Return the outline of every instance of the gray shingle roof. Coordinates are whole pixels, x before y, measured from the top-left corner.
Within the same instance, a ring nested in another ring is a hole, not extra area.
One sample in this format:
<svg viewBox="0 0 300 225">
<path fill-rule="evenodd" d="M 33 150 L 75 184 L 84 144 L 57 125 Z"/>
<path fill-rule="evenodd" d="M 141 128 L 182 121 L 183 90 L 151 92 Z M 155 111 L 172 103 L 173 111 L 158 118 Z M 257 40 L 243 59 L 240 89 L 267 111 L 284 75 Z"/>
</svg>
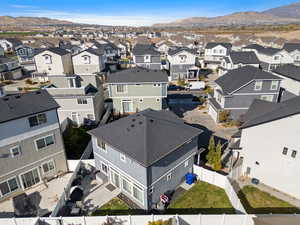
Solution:
<svg viewBox="0 0 300 225">
<path fill-rule="evenodd" d="M 290 99 L 280 103 L 274 103 L 256 99 L 257 100 L 254 100 L 248 111 L 245 115 L 244 119 L 245 123 L 242 125 L 241 129 L 243 129 L 251 127 L 269 122 L 280 119 L 300 113 L 300 96 L 297 96 L 297 97 Z"/>
<path fill-rule="evenodd" d="M 207 43 L 205 48 L 207 49 L 211 49 L 219 45 L 220 45 L 228 49 L 232 47 L 232 44 L 230 43 L 223 43 L 219 42 L 221 43 L 217 42 L 210 42 L 208 43 Z"/>
<path fill-rule="evenodd" d="M 227 73 L 220 77 L 216 80 L 215 81 L 222 89 L 224 93 L 228 95 L 241 87 L 249 82 L 253 80 L 262 80 L 266 79 L 281 80 L 281 78 L 269 72 L 264 71 L 258 68 L 251 66 L 245 66 L 240 68 L 228 71 Z"/>
<path fill-rule="evenodd" d="M 276 54 L 281 51 L 283 50 L 278 48 L 273 48 L 270 47 L 266 48 L 265 48 L 258 50 L 260 53 L 267 55 L 272 55 Z"/>
<path fill-rule="evenodd" d="M 42 90 L 40 91 L 30 92 L 28 93 L 11 95 L 0 98 L 0 123 L 28 116 L 34 114 L 47 111 L 54 109 L 59 108 L 59 106 L 53 98 L 49 95 L 47 91 Z"/>
<path fill-rule="evenodd" d="M 286 64 L 276 68 L 273 72 L 283 76 L 286 77 L 290 78 L 297 81 L 300 81 L 300 67 L 290 64 Z"/>
<path fill-rule="evenodd" d="M 36 54 L 39 54 L 43 52 L 48 50 L 49 51 L 62 56 L 63 55 L 70 54 L 67 50 L 60 48 L 50 48 L 46 49 L 43 49 Z"/>
<path fill-rule="evenodd" d="M 110 145 L 132 158 L 145 167 L 148 167 L 163 158 L 177 149 L 186 142 L 202 133 L 202 130 L 193 127 L 185 124 L 183 120 L 179 118 L 173 113 L 169 111 L 156 111 L 149 109 L 146 110 L 105 125 L 88 132 L 92 135 L 102 140 L 109 145 Z"/>
<path fill-rule="evenodd" d="M 10 58 L 4 56 L 0 56 L 0 64 L 6 64 L 7 63 L 16 61 L 16 59 Z"/>
<path fill-rule="evenodd" d="M 291 52 L 295 50 L 300 50 L 300 43 L 285 43 L 283 47 L 283 49 L 287 51 L 287 52 Z"/>
<path fill-rule="evenodd" d="M 169 55 L 174 55 L 182 51 L 186 51 L 192 54 L 196 55 L 197 53 L 198 52 L 194 49 L 184 48 L 176 48 L 174 49 L 169 49 L 168 54 Z"/>
<path fill-rule="evenodd" d="M 104 55 L 104 49 L 102 49 L 96 48 L 98 49 L 91 48 L 87 48 L 89 49 L 84 49 L 86 50 L 81 51 L 78 53 L 72 56 L 73 57 L 77 55 L 82 53 L 83 52 L 88 52 L 94 55 L 100 56 Z"/>
<path fill-rule="evenodd" d="M 145 44 L 136 44 L 133 49 L 132 52 L 135 55 L 160 55 L 160 51 L 159 53 L 157 50 L 155 50 L 154 46 Z"/>
<path fill-rule="evenodd" d="M 238 63 L 247 64 L 259 64 L 260 62 L 255 53 L 256 52 L 247 51 L 243 51 L 245 52 L 231 52 L 229 55 L 234 65 L 235 64 L 240 64 Z"/>
<path fill-rule="evenodd" d="M 259 51 L 265 47 L 258 44 L 251 44 L 249 45 L 248 45 L 242 48 L 247 49 L 253 49 Z"/>
<path fill-rule="evenodd" d="M 166 72 L 159 70 L 148 70 L 144 68 L 139 67 L 135 67 L 135 68 L 128 69 L 118 72 L 110 74 L 108 78 L 108 83 L 126 83 L 153 82 L 163 82 L 167 83 L 168 81 L 168 77 Z"/>
</svg>

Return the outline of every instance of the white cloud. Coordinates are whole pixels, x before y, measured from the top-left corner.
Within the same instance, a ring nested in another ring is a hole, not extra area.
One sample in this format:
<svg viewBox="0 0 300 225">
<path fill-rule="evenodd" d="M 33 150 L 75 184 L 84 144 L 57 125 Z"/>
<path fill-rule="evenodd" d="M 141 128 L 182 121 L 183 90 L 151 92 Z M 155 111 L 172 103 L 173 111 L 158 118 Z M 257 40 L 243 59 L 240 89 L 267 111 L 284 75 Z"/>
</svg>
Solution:
<svg viewBox="0 0 300 225">
<path fill-rule="evenodd" d="M 47 17 L 55 19 L 66 20 L 73 22 L 80 23 L 92 24 L 107 25 L 118 25 L 123 26 L 121 25 L 130 26 L 146 26 L 151 25 L 155 23 L 163 23 L 173 21 L 179 18 L 172 17 L 168 17 L 168 18 L 160 16 L 150 15 L 131 15 L 133 16 L 122 15 L 118 16 L 110 15 L 84 14 L 85 13 L 74 13 L 57 11 L 45 10 L 26 10 L 23 14 L 24 16 L 43 17 Z"/>
<path fill-rule="evenodd" d="M 8 6 L 12 8 L 24 9 L 35 8 L 34 6 L 28 5 L 22 5 L 16 4 L 12 4 Z"/>
</svg>

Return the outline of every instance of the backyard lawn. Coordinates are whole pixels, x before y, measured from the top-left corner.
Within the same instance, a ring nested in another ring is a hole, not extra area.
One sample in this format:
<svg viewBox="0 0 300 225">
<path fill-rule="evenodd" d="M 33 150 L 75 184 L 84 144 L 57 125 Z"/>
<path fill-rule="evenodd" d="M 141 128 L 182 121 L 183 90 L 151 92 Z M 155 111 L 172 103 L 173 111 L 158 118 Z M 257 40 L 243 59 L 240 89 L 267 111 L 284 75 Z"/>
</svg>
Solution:
<svg viewBox="0 0 300 225">
<path fill-rule="evenodd" d="M 251 186 L 244 186 L 239 193 L 239 197 L 247 212 L 251 214 L 256 214 L 256 213 L 260 214 L 269 213 L 300 213 L 300 209 L 297 208 L 289 203 L 277 198 L 266 192 L 260 190 L 255 187 Z"/>
<path fill-rule="evenodd" d="M 226 194 L 224 190 L 216 186 L 209 184 L 205 182 L 198 182 L 189 190 L 177 199 L 172 202 L 168 208 L 167 212 L 171 213 L 192 214 L 198 213 L 207 214 L 223 214 L 221 213 L 235 214 L 235 211 L 231 204 L 229 199 Z"/>
<path fill-rule="evenodd" d="M 93 213 L 92 212 L 92 216 L 96 216 L 111 215 L 122 215 L 122 214 L 126 215 L 128 213 L 123 213 L 131 210 L 128 205 L 123 201 L 117 197 L 115 198 L 114 198 L 107 203 L 102 206 Z"/>
</svg>

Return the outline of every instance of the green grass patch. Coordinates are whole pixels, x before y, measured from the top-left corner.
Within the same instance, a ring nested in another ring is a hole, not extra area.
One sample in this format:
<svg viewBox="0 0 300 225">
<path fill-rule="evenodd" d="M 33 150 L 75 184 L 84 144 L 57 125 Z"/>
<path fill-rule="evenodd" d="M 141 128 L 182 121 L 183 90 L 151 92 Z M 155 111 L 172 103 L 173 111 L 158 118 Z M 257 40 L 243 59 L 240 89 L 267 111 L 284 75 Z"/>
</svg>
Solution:
<svg viewBox="0 0 300 225">
<path fill-rule="evenodd" d="M 251 186 L 244 186 L 240 191 L 238 194 L 240 199 L 246 210 L 249 214 L 255 214 L 276 213 L 300 213 L 300 209 L 291 204 L 280 199 L 266 192 L 262 191 L 255 187 Z"/>
<path fill-rule="evenodd" d="M 229 199 L 224 190 L 216 186 L 209 184 L 205 182 L 198 182 L 189 190 L 169 205 L 167 212 L 173 213 L 184 214 L 194 214 L 198 213 L 207 214 L 223 214 L 221 213 L 235 214 L 235 211 L 231 204 Z"/>
<path fill-rule="evenodd" d="M 96 216 L 113 215 L 127 215 L 130 210 L 129 206 L 123 201 L 119 198 L 117 197 L 115 198 L 114 198 L 99 208 L 94 212 L 93 211 L 92 216 Z"/>
</svg>

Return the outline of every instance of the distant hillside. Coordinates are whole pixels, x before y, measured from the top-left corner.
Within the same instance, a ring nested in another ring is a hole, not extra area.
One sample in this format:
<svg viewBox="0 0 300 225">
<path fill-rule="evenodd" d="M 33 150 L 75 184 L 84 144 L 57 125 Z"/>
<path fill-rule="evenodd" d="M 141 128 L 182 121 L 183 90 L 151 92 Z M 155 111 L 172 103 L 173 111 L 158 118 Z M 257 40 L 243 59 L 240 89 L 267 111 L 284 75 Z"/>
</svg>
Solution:
<svg viewBox="0 0 300 225">
<path fill-rule="evenodd" d="M 246 12 L 239 12 L 223 16 L 213 17 L 193 17 L 179 20 L 169 23 L 159 24 L 155 24 L 152 26 L 160 27 L 167 26 L 171 27 L 180 26 L 194 26 L 198 27 L 221 26 L 232 26 L 243 25 L 247 26 L 254 25 L 268 25 L 300 23 L 300 3 L 296 3 L 294 4 L 285 6 L 272 9 L 262 12 L 254 12 L 250 11 Z"/>
<path fill-rule="evenodd" d="M 58 25 L 69 24 L 73 24 L 72 22 L 61 20 L 47 18 L 41 17 L 18 17 L 4 16 L 0 16 L 0 25 L 22 26 L 37 25 Z"/>
</svg>

